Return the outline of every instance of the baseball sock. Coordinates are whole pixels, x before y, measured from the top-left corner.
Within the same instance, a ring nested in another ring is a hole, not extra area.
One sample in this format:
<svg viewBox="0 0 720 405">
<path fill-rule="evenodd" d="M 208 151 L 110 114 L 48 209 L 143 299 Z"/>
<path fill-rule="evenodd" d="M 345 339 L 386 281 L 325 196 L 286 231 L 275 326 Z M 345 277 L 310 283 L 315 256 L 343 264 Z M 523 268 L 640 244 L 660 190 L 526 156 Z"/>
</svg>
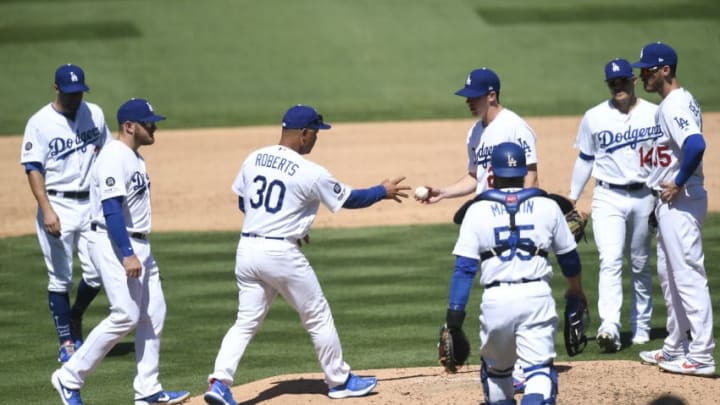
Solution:
<svg viewBox="0 0 720 405">
<path fill-rule="evenodd" d="M 71 314 L 73 318 L 81 318 L 84 313 L 90 304 L 98 294 L 101 288 L 94 288 L 87 284 L 82 278 L 78 286 L 76 298 L 75 302 L 71 310 Z"/>
<path fill-rule="evenodd" d="M 82 332 L 82 318 L 85 311 L 100 291 L 100 288 L 95 288 L 86 283 L 82 278 L 78 286 L 75 302 L 71 309 L 70 317 L 71 323 L 71 334 L 76 342 L 83 339 Z"/>
<path fill-rule="evenodd" d="M 58 293 L 49 291 L 48 296 L 49 308 L 53 318 L 60 343 L 61 344 L 68 340 L 72 340 L 70 329 L 70 304 L 69 295 L 66 293 Z"/>
</svg>

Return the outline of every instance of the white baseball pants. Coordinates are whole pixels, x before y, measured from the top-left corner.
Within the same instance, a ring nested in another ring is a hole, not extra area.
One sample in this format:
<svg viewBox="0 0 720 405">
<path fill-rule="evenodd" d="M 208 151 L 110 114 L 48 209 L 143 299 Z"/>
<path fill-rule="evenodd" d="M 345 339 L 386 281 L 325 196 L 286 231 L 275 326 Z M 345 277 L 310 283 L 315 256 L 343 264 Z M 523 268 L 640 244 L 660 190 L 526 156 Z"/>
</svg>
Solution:
<svg viewBox="0 0 720 405">
<path fill-rule="evenodd" d="M 350 366 L 343 360 L 342 349 L 330 308 L 314 271 L 306 258 L 295 243 L 290 241 L 247 237 L 242 237 L 237 248 L 235 273 L 239 290 L 238 297 L 239 302 L 236 322 L 225 335 L 215 362 L 214 372 L 210 374 L 209 379 L 217 379 L 231 386 L 239 363 L 250 341 L 261 325 L 273 302 L 279 294 L 298 312 L 304 327 L 311 337 L 320 365 L 325 375 L 325 381 L 330 388 L 344 384 L 350 371 Z"/>
<path fill-rule="evenodd" d="M 133 384 L 136 398 L 141 398 L 155 394 L 163 389 L 158 379 L 159 367 L 160 340 L 166 313 L 166 305 L 160 279 L 158 267 L 151 253 L 150 243 L 146 240 L 131 239 L 132 246 L 143 267 L 141 276 L 136 279 L 127 277 L 121 261 L 121 253 L 115 249 L 106 232 L 93 232 L 89 245 L 89 250 L 92 261 L 100 271 L 110 306 L 110 314 L 92 330 L 81 347 L 61 369 L 60 378 L 64 385 L 72 389 L 79 389 L 83 386 L 86 376 L 96 367 L 119 340 L 135 329 L 136 376 Z"/>
</svg>

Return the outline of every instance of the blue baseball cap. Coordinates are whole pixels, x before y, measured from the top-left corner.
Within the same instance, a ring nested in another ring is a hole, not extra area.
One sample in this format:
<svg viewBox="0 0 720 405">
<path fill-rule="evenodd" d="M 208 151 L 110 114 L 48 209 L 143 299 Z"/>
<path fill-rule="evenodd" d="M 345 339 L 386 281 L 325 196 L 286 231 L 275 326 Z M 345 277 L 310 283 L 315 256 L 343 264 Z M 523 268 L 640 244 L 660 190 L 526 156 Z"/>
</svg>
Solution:
<svg viewBox="0 0 720 405">
<path fill-rule="evenodd" d="M 490 92 L 494 91 L 499 94 L 500 90 L 500 82 L 499 78 L 495 72 L 488 68 L 483 67 L 472 71 L 467 77 L 464 88 L 461 89 L 455 92 L 456 95 L 468 98 L 475 98 L 484 96 Z"/>
<path fill-rule="evenodd" d="M 505 142 L 499 144 L 494 147 L 491 156 L 491 163 L 494 175 L 497 177 L 509 178 L 518 177 L 524 177 L 528 172 L 526 161 L 525 152 L 521 146 L 512 142 Z"/>
<path fill-rule="evenodd" d="M 153 108 L 147 100 L 138 98 L 132 98 L 126 102 L 118 109 L 117 116 L 118 123 L 122 125 L 125 121 L 140 122 L 155 122 L 166 119 L 167 117 L 155 114 Z"/>
<path fill-rule="evenodd" d="M 331 125 L 323 122 L 323 116 L 317 112 L 314 108 L 309 106 L 299 104 L 290 108 L 285 114 L 282 121 L 282 127 L 288 129 L 301 129 L 305 128 L 312 129 L 330 129 Z"/>
<path fill-rule="evenodd" d="M 616 58 L 609 62 L 605 66 L 605 80 L 608 81 L 619 78 L 631 78 L 634 76 L 632 67 L 629 61 L 625 59 L 620 58 Z"/>
<path fill-rule="evenodd" d="M 71 64 L 65 64 L 56 69 L 55 76 L 55 83 L 60 91 L 63 93 L 72 93 L 85 92 L 89 91 L 89 87 L 85 83 L 85 75 L 83 70 L 78 66 Z"/>
<path fill-rule="evenodd" d="M 649 68 L 657 66 L 673 65 L 677 65 L 677 55 L 674 49 L 668 45 L 660 42 L 654 42 L 656 43 L 651 43 L 643 47 L 640 54 L 640 60 L 632 64 L 632 67 L 637 68 Z"/>
</svg>

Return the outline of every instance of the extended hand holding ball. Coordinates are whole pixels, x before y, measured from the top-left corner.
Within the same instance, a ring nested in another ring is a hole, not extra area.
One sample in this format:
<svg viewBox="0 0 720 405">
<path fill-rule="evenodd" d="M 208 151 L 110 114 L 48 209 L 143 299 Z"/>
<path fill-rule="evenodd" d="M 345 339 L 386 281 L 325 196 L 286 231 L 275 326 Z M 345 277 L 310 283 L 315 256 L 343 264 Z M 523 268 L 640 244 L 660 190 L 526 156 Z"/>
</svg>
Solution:
<svg viewBox="0 0 720 405">
<path fill-rule="evenodd" d="M 430 196 L 430 192 L 429 188 L 422 186 L 415 188 L 415 198 L 418 200 L 423 201 L 427 200 Z"/>
</svg>

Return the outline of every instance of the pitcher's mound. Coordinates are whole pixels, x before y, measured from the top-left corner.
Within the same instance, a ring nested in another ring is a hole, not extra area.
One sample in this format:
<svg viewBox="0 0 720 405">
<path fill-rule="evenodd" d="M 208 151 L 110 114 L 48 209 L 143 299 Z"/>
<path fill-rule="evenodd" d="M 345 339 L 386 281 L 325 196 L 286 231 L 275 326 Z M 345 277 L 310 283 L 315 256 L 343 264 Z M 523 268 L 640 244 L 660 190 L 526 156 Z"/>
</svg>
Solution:
<svg viewBox="0 0 720 405">
<path fill-rule="evenodd" d="M 447 374 L 439 367 L 385 369 L 352 371 L 361 376 L 377 375 L 379 382 L 375 390 L 366 397 L 334 400 L 327 397 L 327 389 L 321 373 L 295 374 L 272 377 L 234 387 L 232 391 L 237 402 L 242 405 L 259 404 L 341 404 L 345 405 L 360 404 L 436 405 L 441 404 L 484 404 L 484 398 L 479 375 L 479 366 L 465 367 L 456 374 Z M 720 382 L 715 378 L 709 378 L 679 375 L 662 372 L 659 368 L 631 361 L 558 362 L 559 384 L 558 405 L 640 404 L 645 405 L 663 395 L 673 395 L 683 400 L 686 405 L 715 403 L 720 396 Z M 197 405 L 205 404 L 201 395 L 192 399 L 188 404 Z M 666 402 L 665 405 L 678 405 L 684 402 Z M 517 395 L 518 404 L 521 397 Z"/>
</svg>

